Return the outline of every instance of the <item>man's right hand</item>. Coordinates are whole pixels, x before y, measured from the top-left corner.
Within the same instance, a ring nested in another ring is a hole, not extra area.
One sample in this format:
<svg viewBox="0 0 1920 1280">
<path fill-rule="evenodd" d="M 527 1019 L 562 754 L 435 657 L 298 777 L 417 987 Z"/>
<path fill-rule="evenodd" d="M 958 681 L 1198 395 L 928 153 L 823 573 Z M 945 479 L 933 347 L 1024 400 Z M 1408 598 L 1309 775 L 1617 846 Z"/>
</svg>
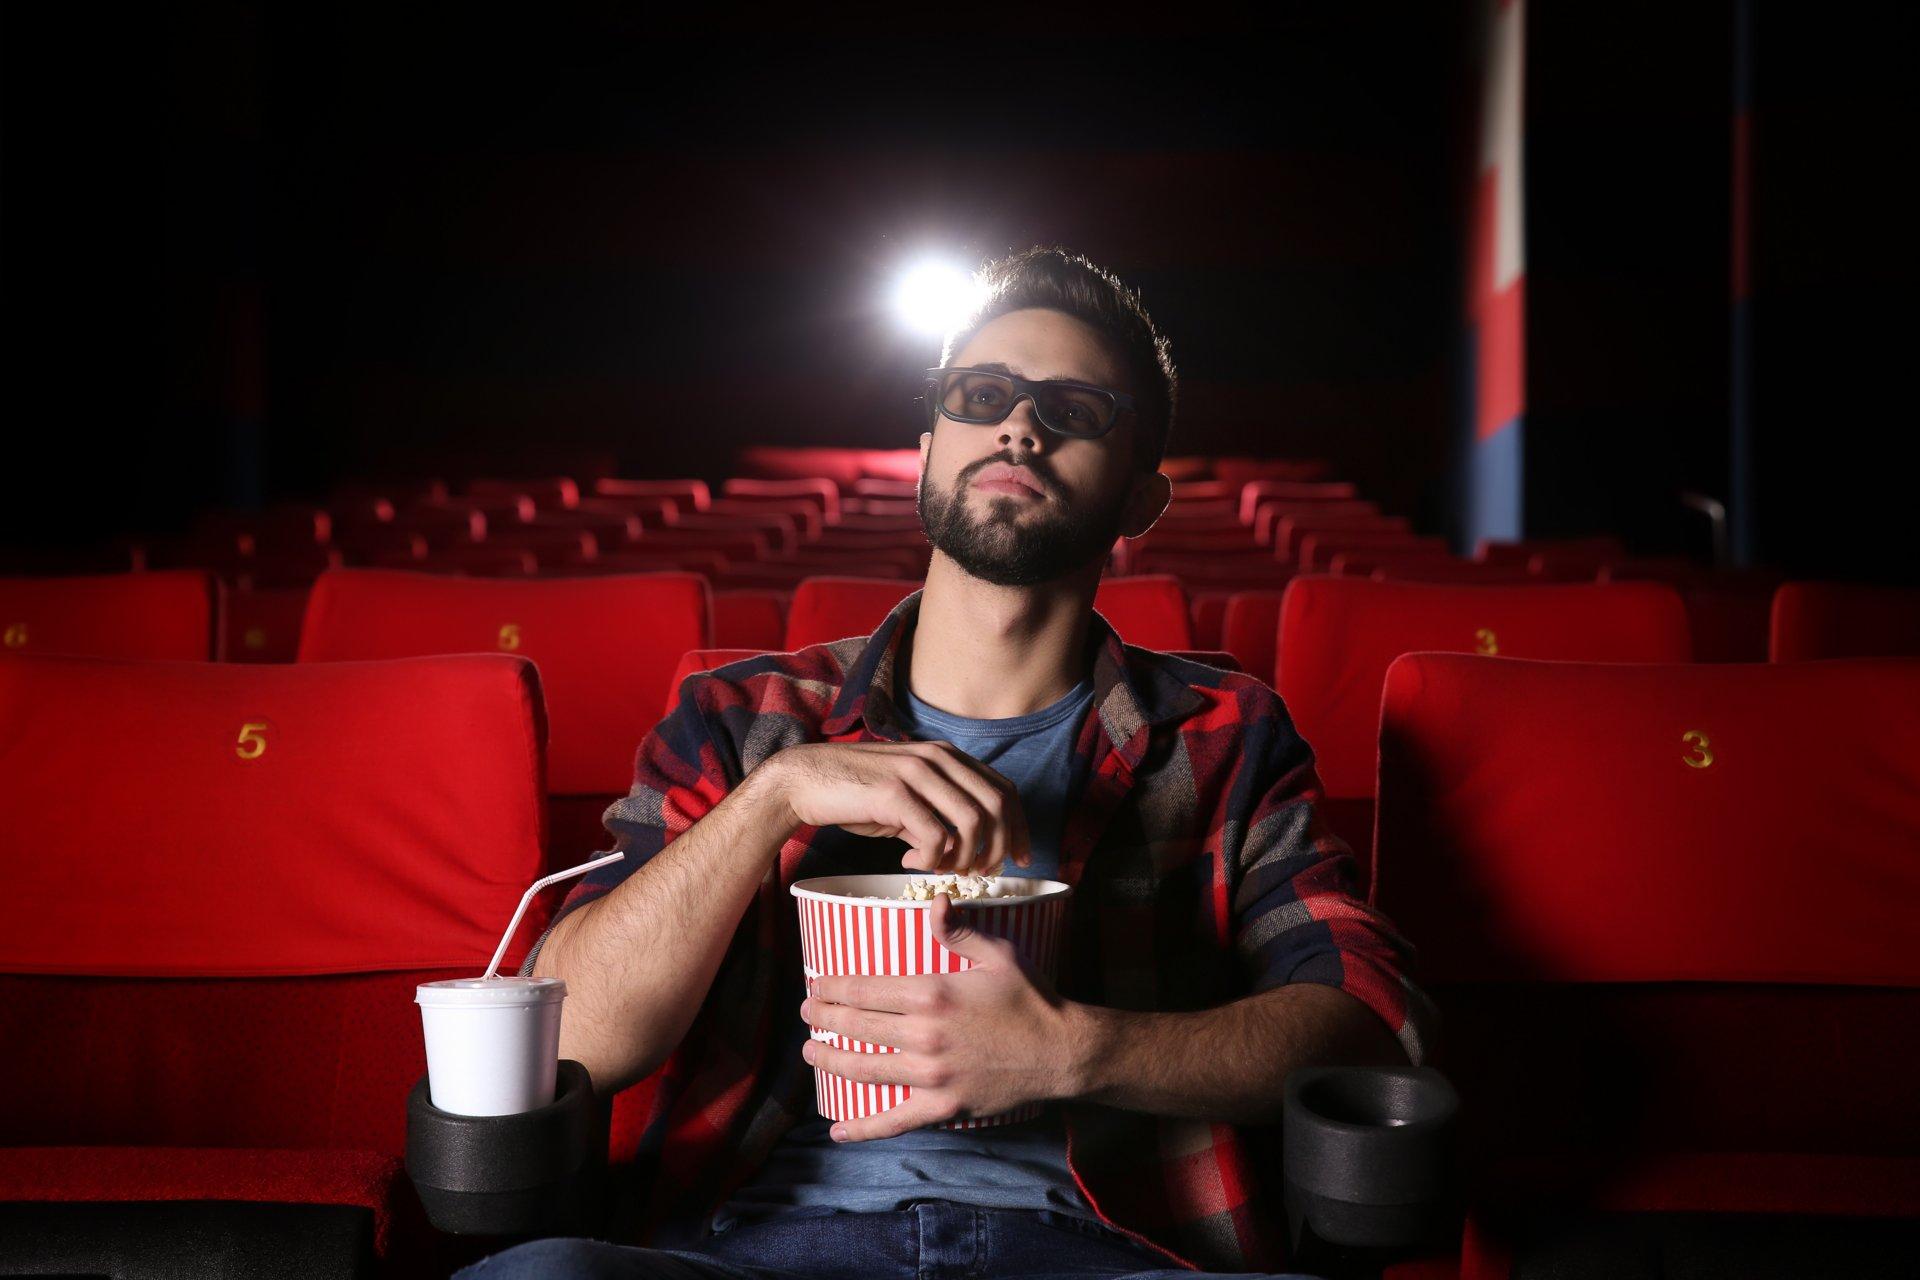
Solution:
<svg viewBox="0 0 1920 1280">
<path fill-rule="evenodd" d="M 946 742 L 806 743 L 784 748 L 762 764 L 774 766 L 776 791 L 798 825 L 835 825 L 860 835 L 900 838 L 911 846 L 902 859 L 903 867 L 928 873 L 995 873 L 1007 859 L 1022 867 L 1031 865 L 1029 833 L 1017 790 L 1006 777 Z"/>
</svg>

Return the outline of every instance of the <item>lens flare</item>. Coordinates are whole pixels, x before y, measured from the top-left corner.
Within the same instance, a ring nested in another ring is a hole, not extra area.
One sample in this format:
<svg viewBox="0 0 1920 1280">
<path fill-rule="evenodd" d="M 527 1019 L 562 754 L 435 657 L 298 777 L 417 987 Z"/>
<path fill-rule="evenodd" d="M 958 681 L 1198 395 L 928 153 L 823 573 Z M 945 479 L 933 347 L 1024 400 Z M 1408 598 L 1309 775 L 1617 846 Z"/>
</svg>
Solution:
<svg viewBox="0 0 1920 1280">
<path fill-rule="evenodd" d="M 978 287 L 967 272 L 950 263 L 926 262 L 911 267 L 900 279 L 894 293 L 895 310 L 902 322 L 918 334 L 943 335 L 959 323 L 971 309 L 978 296 Z"/>
</svg>

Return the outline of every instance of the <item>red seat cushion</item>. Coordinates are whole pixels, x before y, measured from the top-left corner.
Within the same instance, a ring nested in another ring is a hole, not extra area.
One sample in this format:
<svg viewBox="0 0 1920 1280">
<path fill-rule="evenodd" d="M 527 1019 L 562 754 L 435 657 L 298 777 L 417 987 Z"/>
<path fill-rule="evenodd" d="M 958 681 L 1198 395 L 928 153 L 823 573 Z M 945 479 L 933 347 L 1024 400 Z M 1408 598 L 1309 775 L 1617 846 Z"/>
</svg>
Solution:
<svg viewBox="0 0 1920 1280">
<path fill-rule="evenodd" d="M 1779 662 L 1830 658 L 1920 656 L 1920 590 L 1825 582 L 1789 582 L 1779 585 L 1772 602 L 1770 657 Z"/>
<path fill-rule="evenodd" d="M 195 568 L 137 573 L 51 578 L 0 578 L 0 654 L 23 653 L 86 655 L 98 657 L 206 661 L 215 655 L 214 641 L 221 600 L 220 585 L 207 573 Z"/>
<path fill-rule="evenodd" d="M 1685 609 L 1672 587 L 1658 583 L 1468 586 L 1303 576 L 1290 582 L 1282 602 L 1276 686 L 1316 756 L 1318 771 L 1330 797 L 1364 797 L 1374 794 L 1381 688 L 1388 665 L 1399 655 L 1415 651 L 1494 652 L 1501 655 L 1586 661 L 1686 662 L 1690 655 Z"/>
<path fill-rule="evenodd" d="M 474 651 L 510 652 L 537 662 L 552 722 L 548 789 L 556 794 L 625 794 L 631 782 L 634 752 L 655 722 L 680 653 L 705 645 L 709 632 L 707 593 L 703 579 L 687 574 L 619 575 L 524 581 L 482 581 L 406 573 L 346 570 L 324 575 L 315 585 L 298 654 L 303 663 Z"/>
</svg>

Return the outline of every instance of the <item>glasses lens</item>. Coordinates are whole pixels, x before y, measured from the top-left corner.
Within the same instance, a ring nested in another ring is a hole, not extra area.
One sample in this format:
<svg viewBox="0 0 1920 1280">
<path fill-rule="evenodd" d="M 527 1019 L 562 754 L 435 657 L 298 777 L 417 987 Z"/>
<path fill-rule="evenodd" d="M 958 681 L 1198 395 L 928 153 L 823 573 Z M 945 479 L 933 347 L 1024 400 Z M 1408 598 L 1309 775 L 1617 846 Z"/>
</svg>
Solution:
<svg viewBox="0 0 1920 1280">
<path fill-rule="evenodd" d="M 1096 436 L 1105 432 L 1112 424 L 1116 411 L 1116 403 L 1111 395 L 1094 389 L 1046 384 L 1036 397 L 1036 408 L 1043 423 L 1053 430 L 1069 436 Z"/>
<path fill-rule="evenodd" d="M 998 422 L 1006 416 L 1013 400 L 1014 388 L 1010 378 L 995 373 L 962 371 L 948 374 L 941 395 L 942 410 L 949 416 L 960 421 L 984 423 Z"/>
</svg>

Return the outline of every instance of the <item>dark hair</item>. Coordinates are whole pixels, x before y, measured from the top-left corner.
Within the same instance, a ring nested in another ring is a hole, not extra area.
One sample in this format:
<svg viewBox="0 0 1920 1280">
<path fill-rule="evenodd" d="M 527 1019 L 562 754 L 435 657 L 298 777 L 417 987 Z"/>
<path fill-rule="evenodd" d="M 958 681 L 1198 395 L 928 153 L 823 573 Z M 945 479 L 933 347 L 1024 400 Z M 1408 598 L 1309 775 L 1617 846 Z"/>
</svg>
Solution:
<svg viewBox="0 0 1920 1280">
<path fill-rule="evenodd" d="M 1136 406 L 1136 460 L 1141 470 L 1154 471 L 1164 456 L 1177 398 L 1177 376 L 1166 337 L 1155 328 L 1139 297 L 1113 273 L 1059 247 L 1037 246 L 987 262 L 975 275 L 982 296 L 972 312 L 945 338 L 940 364 L 950 365 L 955 355 L 986 323 L 1014 311 L 1032 308 L 1056 310 L 1077 318 L 1101 334 L 1120 356 Z"/>
</svg>

